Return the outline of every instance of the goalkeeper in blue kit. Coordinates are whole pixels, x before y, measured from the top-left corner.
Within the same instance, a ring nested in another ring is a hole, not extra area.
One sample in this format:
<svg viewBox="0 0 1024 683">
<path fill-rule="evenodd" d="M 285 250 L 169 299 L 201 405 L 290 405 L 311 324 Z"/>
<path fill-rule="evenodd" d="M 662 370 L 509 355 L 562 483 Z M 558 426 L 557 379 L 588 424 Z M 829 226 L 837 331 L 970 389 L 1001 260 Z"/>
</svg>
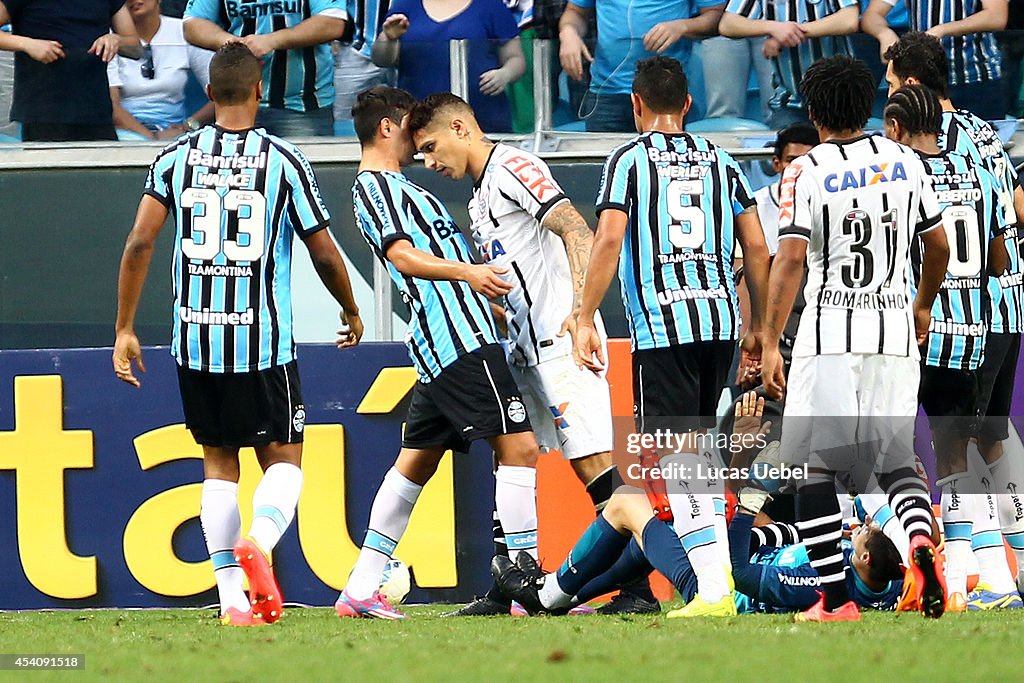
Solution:
<svg viewBox="0 0 1024 683">
<path fill-rule="evenodd" d="M 531 612 L 561 614 L 571 608 L 615 589 L 622 581 L 657 570 L 667 577 L 687 603 L 697 594 L 696 576 L 670 523 L 655 518 L 644 491 L 625 485 L 617 490 L 600 516 L 585 531 L 557 572 L 542 575 L 534 562 L 521 556 L 517 564 L 503 557 L 495 557 L 491 568 L 501 589 Z M 740 506 L 729 528 L 729 543 L 738 612 L 793 612 L 807 609 L 819 600 L 820 578 L 811 564 L 804 545 L 798 543 L 790 528 L 782 528 L 773 537 L 785 540 L 774 546 L 761 543 L 768 535 L 754 532 L 752 521 L 768 497 L 765 491 L 746 485 L 739 493 Z M 899 551 L 877 526 L 868 523 L 854 531 L 842 545 L 847 587 L 853 600 L 864 609 L 892 610 L 901 596 L 903 574 Z M 750 430 L 759 431 L 764 401 L 750 392 L 737 404 L 735 433 Z M 770 463 L 775 456 L 776 448 L 770 444 L 754 462 Z M 678 616 L 678 610 L 668 613 L 669 619 Z"/>
</svg>

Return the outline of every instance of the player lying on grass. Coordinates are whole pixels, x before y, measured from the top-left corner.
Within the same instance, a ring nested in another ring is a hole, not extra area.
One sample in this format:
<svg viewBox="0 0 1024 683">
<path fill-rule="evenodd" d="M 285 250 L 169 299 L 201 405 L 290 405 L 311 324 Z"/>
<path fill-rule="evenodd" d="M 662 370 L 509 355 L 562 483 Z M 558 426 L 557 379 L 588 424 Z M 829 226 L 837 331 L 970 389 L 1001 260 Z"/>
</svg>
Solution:
<svg viewBox="0 0 1024 683">
<path fill-rule="evenodd" d="M 514 564 L 504 557 L 495 557 L 491 567 L 499 586 L 532 613 L 563 613 L 573 606 L 602 594 L 622 580 L 654 568 L 664 574 L 687 602 L 696 595 L 696 576 L 671 525 L 656 518 L 643 491 L 626 485 L 617 490 L 600 516 L 586 530 L 558 571 L 541 576 L 527 560 Z M 768 496 L 764 491 L 748 486 L 741 489 L 739 509 L 729 528 L 729 542 L 738 611 L 748 612 L 788 612 L 806 609 L 819 600 L 820 577 L 811 565 L 804 546 L 774 547 L 751 544 L 753 519 Z M 843 550 L 849 593 L 861 608 L 893 609 L 902 589 L 900 558 L 895 546 L 875 525 L 867 524 L 855 531 Z M 764 402 L 749 391 L 737 406 L 736 433 L 759 432 Z M 767 448 L 754 462 L 771 463 L 775 457 Z M 681 609 L 668 613 L 669 618 L 680 616 Z"/>
</svg>

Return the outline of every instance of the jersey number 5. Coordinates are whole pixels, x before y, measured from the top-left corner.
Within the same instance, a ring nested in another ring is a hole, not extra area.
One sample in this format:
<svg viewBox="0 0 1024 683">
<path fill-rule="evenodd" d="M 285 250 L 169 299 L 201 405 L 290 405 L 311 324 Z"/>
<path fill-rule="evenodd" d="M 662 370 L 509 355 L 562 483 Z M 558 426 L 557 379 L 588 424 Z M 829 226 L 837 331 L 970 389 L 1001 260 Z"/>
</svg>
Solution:
<svg viewBox="0 0 1024 683">
<path fill-rule="evenodd" d="M 179 200 L 181 208 L 191 210 L 190 235 L 182 237 L 181 246 L 182 253 L 189 259 L 210 261 L 222 252 L 229 261 L 257 261 L 263 256 L 266 245 L 266 199 L 261 193 L 243 190 L 231 190 L 222 197 L 213 189 L 189 188 L 182 192 Z M 229 223 L 234 217 L 237 221 L 237 234 L 234 239 L 227 239 L 222 233 L 222 217 L 226 211 Z"/>
<path fill-rule="evenodd" d="M 706 216 L 703 210 L 695 206 L 690 206 L 682 204 L 682 197 L 686 195 L 684 191 L 687 185 L 685 181 L 673 180 L 667 185 L 666 192 L 667 209 L 672 222 L 669 227 L 669 238 L 672 245 L 679 249 L 698 249 L 702 247 L 706 239 Z"/>
</svg>

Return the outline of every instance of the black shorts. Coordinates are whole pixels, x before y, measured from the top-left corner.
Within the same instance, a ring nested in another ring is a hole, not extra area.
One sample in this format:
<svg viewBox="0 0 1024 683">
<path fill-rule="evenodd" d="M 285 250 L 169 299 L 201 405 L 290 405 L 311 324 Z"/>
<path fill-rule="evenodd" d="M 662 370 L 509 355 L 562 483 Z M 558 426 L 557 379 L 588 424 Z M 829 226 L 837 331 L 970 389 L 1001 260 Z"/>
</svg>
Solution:
<svg viewBox="0 0 1024 683">
<path fill-rule="evenodd" d="M 968 438 L 976 434 L 978 426 L 979 383 L 977 373 L 973 371 L 934 367 L 922 363 L 918 396 L 919 402 L 928 416 L 933 438 Z"/>
<path fill-rule="evenodd" d="M 288 443 L 301 443 L 303 439 L 305 413 L 296 361 L 265 370 L 242 373 L 213 373 L 178 367 L 179 385 L 186 424 L 198 444 L 209 446 L 230 448 L 266 445 L 273 442 Z"/>
<path fill-rule="evenodd" d="M 634 410 L 638 431 L 651 432 L 661 429 L 683 432 L 715 426 L 718 403 L 730 369 L 736 341 L 703 341 L 660 348 L 634 351 L 632 355 Z"/>
<path fill-rule="evenodd" d="M 518 387 L 509 370 L 504 351 L 500 345 L 489 344 L 461 357 L 442 371 L 441 375 L 428 383 L 418 382 L 414 387 L 406 421 L 402 447 L 419 449 L 440 447 L 465 453 L 472 441 L 501 435 L 533 431 Z"/>
<path fill-rule="evenodd" d="M 1009 434 L 1008 428 L 1021 338 L 1020 334 L 1003 334 L 989 333 L 986 338 L 985 355 L 984 360 L 978 372 L 980 389 L 979 410 L 981 417 L 978 435 L 981 440 L 991 442 L 1005 440 Z"/>
</svg>

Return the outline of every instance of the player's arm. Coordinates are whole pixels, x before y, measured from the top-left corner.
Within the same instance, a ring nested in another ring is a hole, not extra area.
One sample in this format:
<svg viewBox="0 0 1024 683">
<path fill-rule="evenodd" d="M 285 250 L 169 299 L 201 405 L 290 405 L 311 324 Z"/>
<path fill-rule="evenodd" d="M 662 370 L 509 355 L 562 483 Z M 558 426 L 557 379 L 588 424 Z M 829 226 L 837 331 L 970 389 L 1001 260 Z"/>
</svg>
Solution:
<svg viewBox="0 0 1024 683">
<path fill-rule="evenodd" d="M 587 34 L 589 18 L 594 14 L 593 5 L 585 8 L 570 1 L 566 6 L 559 20 L 559 58 L 562 68 L 570 78 L 579 81 L 583 79 L 583 62 L 592 63 L 594 59 L 583 41 Z"/>
<path fill-rule="evenodd" d="M 679 19 L 661 22 L 653 26 L 643 37 L 643 45 L 650 51 L 660 54 L 682 39 L 697 40 L 718 34 L 718 28 L 725 6 L 725 4 L 708 7 L 701 7 L 697 16 L 689 18 Z"/>
<path fill-rule="evenodd" d="M 574 355 L 578 364 L 596 372 L 604 371 L 606 365 L 600 336 L 595 326 L 595 315 L 615 275 L 621 250 L 628 224 L 628 215 L 625 211 L 614 208 L 606 208 L 601 211 L 582 296 L 582 301 L 577 321 Z"/>
<path fill-rule="evenodd" d="M 931 317 L 931 307 L 945 277 L 948 265 L 949 249 L 945 232 L 941 227 L 936 226 L 919 233 L 924 249 L 920 280 L 914 303 L 914 311 L 918 345 L 923 344 L 927 340 Z"/>
<path fill-rule="evenodd" d="M 731 38 L 740 38 L 765 36 L 773 38 L 785 47 L 794 47 L 798 45 L 805 39 L 806 35 L 804 28 L 798 22 L 786 22 L 763 19 L 760 15 L 760 2 L 754 2 L 753 4 L 743 3 L 742 7 L 731 3 L 728 10 L 724 13 L 718 28 L 721 35 Z M 748 11 L 753 16 L 747 16 Z"/>
<path fill-rule="evenodd" d="M 352 289 L 347 267 L 328 229 L 321 229 L 305 238 L 304 243 L 310 255 L 313 266 L 324 285 L 342 308 L 342 321 L 346 328 L 338 331 L 337 348 L 345 348 L 357 345 L 363 334 L 363 323 L 359 314 L 359 309 Z"/>
<path fill-rule="evenodd" d="M 261 58 L 274 51 L 308 47 L 319 45 L 341 38 L 345 30 L 347 15 L 341 10 L 318 13 L 289 28 L 284 28 L 264 34 L 251 34 L 241 39 L 250 49 L 256 57 Z"/>
<path fill-rule="evenodd" d="M 431 280 L 463 281 L 467 283 L 473 290 L 490 299 L 506 295 L 513 286 L 499 276 L 507 271 L 501 267 L 483 264 L 473 264 L 443 259 L 415 248 L 409 239 L 397 239 L 387 245 L 384 252 L 385 258 L 393 264 L 405 276 Z"/>
<path fill-rule="evenodd" d="M 879 43 L 879 51 L 885 64 L 884 54 L 888 47 L 897 41 L 898 36 L 894 30 L 889 27 L 886 17 L 894 6 L 885 0 L 870 0 L 870 3 L 861 18 L 861 31 L 874 37 Z"/>
<path fill-rule="evenodd" d="M 1002 275 L 1009 266 L 1009 257 L 1007 249 L 1016 246 L 1016 236 L 1009 239 L 1002 235 L 997 235 L 989 242 L 988 257 L 988 271 L 989 275 L 996 276 Z"/>
<path fill-rule="evenodd" d="M 781 355 L 779 351 L 779 341 L 792 310 L 801 281 L 806 255 L 807 241 L 798 237 L 783 239 L 785 235 L 780 234 L 779 249 L 772 262 L 767 286 L 767 303 L 763 329 L 762 381 L 770 396 L 781 400 L 785 386 Z"/>
<path fill-rule="evenodd" d="M 755 206 L 750 206 L 736 216 L 737 237 L 743 250 L 744 258 L 744 277 L 748 291 L 751 311 L 749 328 L 741 341 L 741 361 L 738 370 L 738 381 L 742 380 L 747 370 L 756 366 L 761 360 L 762 341 L 770 263 L 771 259 L 757 212 Z"/>
<path fill-rule="evenodd" d="M 815 21 L 807 22 L 801 25 L 808 38 L 817 38 L 852 34 L 858 32 L 860 24 L 860 9 L 858 4 L 853 4 Z"/>
<path fill-rule="evenodd" d="M 143 287 L 151 260 L 155 242 L 167 218 L 168 209 L 161 201 L 148 194 L 141 199 L 133 227 L 127 238 L 120 265 L 118 281 L 118 307 L 115 328 L 116 335 L 112 360 L 115 373 L 118 378 L 136 387 L 141 385 L 133 372 L 132 361 L 136 361 L 140 370 L 145 372 L 139 341 L 134 331 L 134 321 Z"/>
<path fill-rule="evenodd" d="M 47 40 L 40 40 L 18 35 L 4 31 L 0 31 L 0 50 L 12 52 L 23 52 L 33 59 L 45 64 L 51 63 L 65 56 L 62 45 L 59 41 Z M 3 2 L 0 2 L 0 26 L 9 24 L 11 20 L 9 12 Z"/>
<path fill-rule="evenodd" d="M 947 37 L 994 31 L 1000 31 L 1006 28 L 1008 17 L 1008 0 L 981 0 L 982 9 L 960 20 L 943 23 L 933 26 L 927 30 L 927 33 L 937 38 Z"/>
<path fill-rule="evenodd" d="M 543 226 L 561 238 L 567 253 L 573 288 L 573 307 L 569 317 L 563 324 L 559 335 L 574 331 L 576 318 L 582 306 L 583 292 L 595 238 L 586 221 L 570 201 L 564 201 L 548 212 L 543 222 Z"/>
</svg>

